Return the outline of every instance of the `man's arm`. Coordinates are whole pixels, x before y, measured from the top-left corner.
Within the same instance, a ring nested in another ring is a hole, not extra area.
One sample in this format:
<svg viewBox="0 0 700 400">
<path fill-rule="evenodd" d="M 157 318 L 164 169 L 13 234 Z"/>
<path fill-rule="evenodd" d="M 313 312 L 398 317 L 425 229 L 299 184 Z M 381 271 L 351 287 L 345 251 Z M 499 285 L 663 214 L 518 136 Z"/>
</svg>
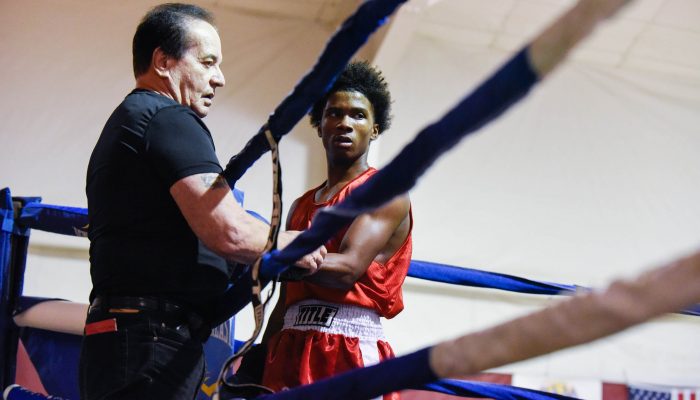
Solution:
<svg viewBox="0 0 700 400">
<path fill-rule="evenodd" d="M 234 199 L 228 184 L 220 174 L 212 173 L 203 173 L 182 178 L 171 186 L 170 192 L 189 225 L 195 234 L 207 247 L 227 260 L 250 264 L 260 256 L 266 243 L 269 231 L 268 225 L 248 214 Z M 296 265 L 314 272 L 322 261 L 325 248 L 321 248 L 303 258 Z M 299 233 L 280 232 L 278 243 L 280 248 L 286 246 Z"/>
<path fill-rule="evenodd" d="M 354 284 L 366 271 L 372 261 L 385 262 L 402 245 L 410 229 L 410 202 L 407 194 L 396 198 L 382 207 L 372 212 L 359 216 L 351 225 L 347 231 L 341 243 L 338 253 L 328 253 L 324 259 L 317 273 L 303 278 L 307 281 L 323 286 L 346 290 L 350 289 Z"/>
</svg>

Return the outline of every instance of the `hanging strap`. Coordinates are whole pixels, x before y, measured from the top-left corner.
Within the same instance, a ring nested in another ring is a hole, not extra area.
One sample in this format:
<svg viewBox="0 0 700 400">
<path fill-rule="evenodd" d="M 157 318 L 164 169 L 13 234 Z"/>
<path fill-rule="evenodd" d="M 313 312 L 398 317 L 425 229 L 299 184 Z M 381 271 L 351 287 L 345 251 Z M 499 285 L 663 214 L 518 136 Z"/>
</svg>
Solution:
<svg viewBox="0 0 700 400">
<path fill-rule="evenodd" d="M 252 295 L 252 302 L 255 324 L 255 328 L 250 338 L 242 344 L 238 351 L 224 363 L 217 380 L 217 389 L 213 399 L 218 399 L 222 386 L 233 388 L 237 384 L 226 381 L 226 373 L 236 360 L 240 358 L 248 352 L 259 335 L 263 326 L 266 306 L 274 294 L 277 279 L 272 279 L 272 286 L 265 301 L 262 300 L 262 286 L 260 276 L 260 271 L 262 260 L 262 255 L 254 263 L 251 271 L 252 285 L 251 289 Z M 281 168 L 279 157 L 278 143 L 266 124 L 264 132 L 270 148 L 272 161 L 273 189 L 273 203 L 269 235 L 262 254 L 265 254 L 276 248 L 281 225 L 282 203 L 282 191 Z"/>
</svg>

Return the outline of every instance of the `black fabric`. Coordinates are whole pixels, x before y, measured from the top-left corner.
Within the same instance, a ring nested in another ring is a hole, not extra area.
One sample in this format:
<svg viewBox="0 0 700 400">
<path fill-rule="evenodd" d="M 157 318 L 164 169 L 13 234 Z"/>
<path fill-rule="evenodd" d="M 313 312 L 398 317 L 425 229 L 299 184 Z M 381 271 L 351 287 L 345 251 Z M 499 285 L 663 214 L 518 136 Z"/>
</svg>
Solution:
<svg viewBox="0 0 700 400">
<path fill-rule="evenodd" d="M 200 173 L 221 173 L 222 169 L 217 159 L 212 138 L 206 126 L 192 110 L 156 93 L 137 89 L 128 95 L 109 118 L 92 153 L 88 167 L 86 188 L 88 204 L 91 274 L 93 286 L 91 301 L 97 295 L 120 295 L 157 296 L 190 306 L 205 317 L 214 299 L 226 289 L 229 270 L 224 260 L 205 248 L 190 229 L 169 192 L 170 187 L 181 178 Z"/>
<path fill-rule="evenodd" d="M 159 399 L 182 400 L 193 400 L 198 392 L 205 373 L 205 364 L 201 337 L 183 320 L 169 313 L 112 313 L 107 310 L 97 309 L 89 313 L 87 323 L 97 322 L 107 319 L 116 318 L 117 331 L 93 334 L 83 338 L 80 359 L 80 372 L 79 383 L 82 400 L 150 400 Z"/>
<path fill-rule="evenodd" d="M 103 312 L 109 312 L 110 309 L 123 309 L 136 310 L 142 313 L 142 315 L 155 315 L 163 319 L 168 319 L 172 321 L 178 321 L 182 324 L 187 326 L 195 339 L 199 339 L 203 342 L 210 336 L 212 328 L 211 324 L 203 319 L 199 314 L 181 305 L 157 298 L 122 296 L 96 296 L 90 304 L 88 315 Z"/>
</svg>

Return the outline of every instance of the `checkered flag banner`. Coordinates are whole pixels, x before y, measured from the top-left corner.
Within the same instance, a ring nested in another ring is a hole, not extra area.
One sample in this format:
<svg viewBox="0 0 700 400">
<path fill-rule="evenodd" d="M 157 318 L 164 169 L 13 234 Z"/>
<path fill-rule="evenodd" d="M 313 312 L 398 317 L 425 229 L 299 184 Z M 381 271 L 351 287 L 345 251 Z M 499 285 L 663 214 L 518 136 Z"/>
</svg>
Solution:
<svg viewBox="0 0 700 400">
<path fill-rule="evenodd" d="M 629 400 L 700 400 L 700 388 L 680 388 L 660 386 L 648 386 L 650 385 L 639 386 L 629 385 Z"/>
</svg>

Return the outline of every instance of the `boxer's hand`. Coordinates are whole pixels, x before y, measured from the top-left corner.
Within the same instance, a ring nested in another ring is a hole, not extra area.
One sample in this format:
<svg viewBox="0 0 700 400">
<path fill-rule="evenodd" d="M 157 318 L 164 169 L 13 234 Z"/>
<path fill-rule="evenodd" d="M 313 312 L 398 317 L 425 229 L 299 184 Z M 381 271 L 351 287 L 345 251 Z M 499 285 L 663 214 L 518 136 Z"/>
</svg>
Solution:
<svg viewBox="0 0 700 400">
<path fill-rule="evenodd" d="M 296 262 L 295 266 L 303 269 L 306 275 L 310 275 L 316 272 L 320 267 L 327 252 L 327 251 L 324 245 L 314 251 L 306 255 Z M 300 231 L 286 231 L 280 233 L 278 239 L 278 247 L 281 249 L 287 246 L 297 235 L 301 233 Z"/>
</svg>

